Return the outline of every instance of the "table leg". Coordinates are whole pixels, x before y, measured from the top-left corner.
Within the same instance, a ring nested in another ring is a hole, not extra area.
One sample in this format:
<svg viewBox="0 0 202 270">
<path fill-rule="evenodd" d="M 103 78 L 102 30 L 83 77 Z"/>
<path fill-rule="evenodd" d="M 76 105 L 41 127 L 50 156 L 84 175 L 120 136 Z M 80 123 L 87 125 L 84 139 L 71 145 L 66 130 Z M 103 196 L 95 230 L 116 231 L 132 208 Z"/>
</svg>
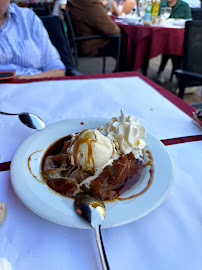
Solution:
<svg viewBox="0 0 202 270">
<path fill-rule="evenodd" d="M 148 61 L 147 59 L 141 67 L 143 74 L 145 77 L 147 75 L 147 71 L 149 66 L 149 58 Z"/>
</svg>

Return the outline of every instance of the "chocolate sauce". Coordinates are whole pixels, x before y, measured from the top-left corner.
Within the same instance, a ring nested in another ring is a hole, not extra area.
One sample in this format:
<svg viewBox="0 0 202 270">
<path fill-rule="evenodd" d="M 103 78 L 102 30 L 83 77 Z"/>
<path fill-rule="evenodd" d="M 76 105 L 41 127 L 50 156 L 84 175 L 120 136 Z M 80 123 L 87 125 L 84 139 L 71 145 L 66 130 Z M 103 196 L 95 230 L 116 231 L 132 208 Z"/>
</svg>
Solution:
<svg viewBox="0 0 202 270">
<path fill-rule="evenodd" d="M 148 155 L 149 160 L 145 165 L 144 163 L 144 167 L 149 166 L 151 166 L 150 171 L 149 169 L 150 177 L 148 181 L 147 185 L 142 191 L 138 193 L 133 195 L 126 198 L 118 198 L 116 199 L 122 201 L 130 199 L 137 197 L 141 195 L 148 190 L 151 185 L 153 181 L 154 173 L 154 169 L 153 158 L 151 153 L 148 149 L 146 152 Z"/>
<path fill-rule="evenodd" d="M 143 165 L 143 162 L 134 158 L 132 154 L 126 155 L 128 156 L 123 155 L 117 160 L 114 161 L 113 166 L 108 166 L 104 168 L 102 173 L 96 179 L 92 181 L 90 189 L 82 186 L 83 191 L 91 192 L 106 201 L 110 201 L 119 200 L 121 201 L 131 199 L 141 195 L 148 190 L 152 183 L 154 175 L 154 169 L 153 158 L 151 153 L 148 149 L 146 152 L 148 156 L 148 162 Z M 43 177 L 48 186 L 60 194 L 67 197 L 74 198 L 75 196 L 71 194 L 71 190 L 75 189 L 69 179 L 63 180 L 56 177 L 55 179 L 49 180 L 44 177 L 43 172 L 45 161 L 50 156 L 54 156 L 66 152 L 66 150 L 70 145 L 71 136 L 66 136 L 52 143 L 45 153 L 42 159 L 41 165 L 41 169 Z M 140 192 L 129 197 L 125 198 L 120 198 L 121 195 L 132 188 L 140 179 L 142 174 L 143 169 L 148 166 L 152 167 L 149 169 L 150 177 L 146 187 Z M 87 136 L 76 141 L 78 141 L 74 146 L 77 150 L 81 143 L 87 143 L 89 152 L 88 162 L 92 161 L 92 151 L 91 145 L 88 140 L 88 133 Z M 31 173 L 35 179 L 41 182 L 32 172 L 30 166 L 30 162 L 32 155 L 39 151 L 36 151 L 29 156 L 28 161 L 28 166 Z M 67 159 L 67 167 L 70 165 Z M 69 193 L 67 190 L 69 184 Z M 57 187 L 56 188 L 56 184 L 61 186 Z M 66 182 L 64 186 L 64 181 L 68 182 Z M 66 185 L 66 188 L 62 189 Z"/>
<path fill-rule="evenodd" d="M 41 182 L 40 179 L 37 178 L 33 173 L 30 166 L 30 162 L 32 158 L 32 156 L 38 152 L 41 152 L 43 150 L 39 150 L 34 152 L 28 157 L 28 168 L 33 177 L 38 181 Z"/>
</svg>

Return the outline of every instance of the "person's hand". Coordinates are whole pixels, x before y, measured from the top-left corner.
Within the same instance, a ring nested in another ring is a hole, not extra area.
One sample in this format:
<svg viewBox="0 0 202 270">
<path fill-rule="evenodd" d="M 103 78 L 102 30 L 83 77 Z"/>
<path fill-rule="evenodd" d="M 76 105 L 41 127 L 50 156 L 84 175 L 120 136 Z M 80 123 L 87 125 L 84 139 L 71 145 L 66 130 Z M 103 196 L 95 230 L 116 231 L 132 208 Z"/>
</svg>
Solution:
<svg viewBox="0 0 202 270">
<path fill-rule="evenodd" d="M 117 9 L 118 7 L 118 5 L 116 1 L 114 0 L 112 0 L 111 3 L 112 8 Z"/>
<path fill-rule="evenodd" d="M 24 75 L 19 75 L 15 76 L 15 79 L 30 79 L 34 76 Z"/>
<path fill-rule="evenodd" d="M 108 0 L 103 0 L 102 2 L 105 7 L 108 3 Z"/>
</svg>

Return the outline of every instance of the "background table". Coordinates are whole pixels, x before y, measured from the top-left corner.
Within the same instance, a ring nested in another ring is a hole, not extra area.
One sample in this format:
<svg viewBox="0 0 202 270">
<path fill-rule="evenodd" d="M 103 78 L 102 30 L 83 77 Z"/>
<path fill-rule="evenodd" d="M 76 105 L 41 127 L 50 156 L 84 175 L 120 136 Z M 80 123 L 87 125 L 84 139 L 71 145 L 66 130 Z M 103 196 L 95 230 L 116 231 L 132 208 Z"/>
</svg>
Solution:
<svg viewBox="0 0 202 270">
<path fill-rule="evenodd" d="M 166 200 L 153 212 L 141 219 L 123 226 L 103 230 L 103 238 L 111 269 L 123 269 L 132 270 L 136 269 L 147 270 L 193 269 L 200 270 L 202 266 L 201 257 L 202 248 L 201 243 L 201 212 L 202 202 L 201 198 L 202 188 L 201 178 L 202 140 L 201 131 L 193 124 L 189 115 L 194 109 L 162 88 L 134 72 L 127 74 L 123 73 L 115 74 L 95 77 L 83 76 L 65 79 L 33 82 L 20 84 L 16 80 L 12 83 L 0 84 L 0 99 L 1 110 L 14 111 L 25 111 L 29 110 L 41 116 L 47 125 L 67 118 L 78 117 L 82 119 L 87 116 L 104 117 L 110 118 L 115 115 L 119 116 L 121 106 L 127 114 L 131 114 L 139 117 L 142 123 L 146 124 L 147 130 L 163 141 L 171 155 L 175 166 L 175 180 L 171 191 Z M 34 214 L 23 205 L 14 193 L 10 182 L 9 163 L 17 147 L 31 134 L 35 131 L 23 126 L 16 117 L 0 116 L 0 152 L 1 156 L 0 173 L 0 201 L 7 203 L 8 215 L 4 223 L 0 227 L 0 257 L 4 257 L 9 260 L 14 270 L 57 269 L 64 270 L 68 269 L 79 270 L 96 270 L 101 268 L 94 235 L 92 230 L 83 230 L 65 227 L 49 222 Z M 186 141 L 190 142 L 180 143 Z"/>
<path fill-rule="evenodd" d="M 129 70 L 137 70 L 146 62 L 151 58 L 158 56 L 160 54 L 165 54 L 176 55 L 180 56 L 183 54 L 184 34 L 184 28 L 177 29 L 177 28 L 158 27 L 154 26 L 131 25 L 120 23 L 116 23 L 120 26 L 127 48 L 127 61 Z"/>
</svg>

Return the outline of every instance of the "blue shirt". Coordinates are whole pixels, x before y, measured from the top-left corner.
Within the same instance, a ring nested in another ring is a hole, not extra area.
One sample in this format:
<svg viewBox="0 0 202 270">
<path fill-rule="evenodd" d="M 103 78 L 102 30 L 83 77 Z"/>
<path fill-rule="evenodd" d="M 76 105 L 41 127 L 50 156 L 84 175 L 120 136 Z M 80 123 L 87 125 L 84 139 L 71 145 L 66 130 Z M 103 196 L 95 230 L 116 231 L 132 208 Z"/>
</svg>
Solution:
<svg viewBox="0 0 202 270">
<path fill-rule="evenodd" d="M 52 44 L 50 40 L 47 32 L 41 20 L 35 14 L 31 9 L 25 8 L 21 8 L 14 4 L 10 3 L 7 10 L 6 14 L 6 18 L 3 24 L 0 28 L 0 70 L 15 70 L 16 75 L 32 75 L 49 70 L 54 69 L 63 69 L 65 72 L 65 65 L 61 62 L 59 54 L 56 49 Z"/>
</svg>

